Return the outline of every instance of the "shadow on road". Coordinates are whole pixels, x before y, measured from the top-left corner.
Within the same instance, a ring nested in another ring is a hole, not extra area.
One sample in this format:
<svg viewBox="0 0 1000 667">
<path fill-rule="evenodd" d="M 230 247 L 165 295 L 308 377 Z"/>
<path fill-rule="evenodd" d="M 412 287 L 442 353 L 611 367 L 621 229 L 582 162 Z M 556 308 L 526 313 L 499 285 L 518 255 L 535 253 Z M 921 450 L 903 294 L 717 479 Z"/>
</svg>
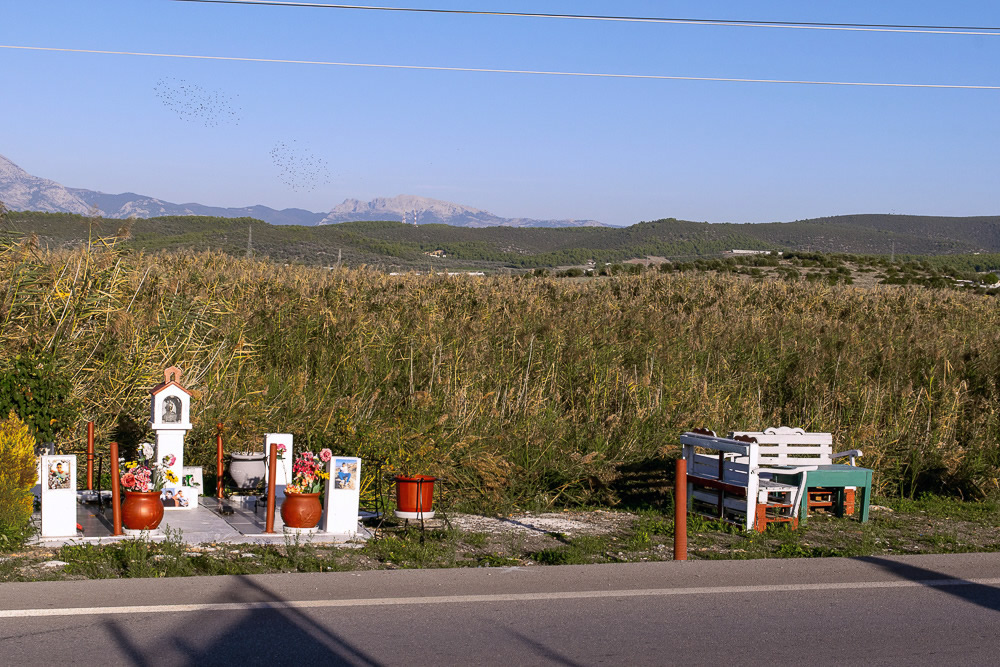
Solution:
<svg viewBox="0 0 1000 667">
<path fill-rule="evenodd" d="M 169 655 L 180 664 L 204 665 L 313 663 L 327 665 L 376 665 L 380 664 L 361 650 L 311 618 L 305 610 L 280 606 L 284 602 L 280 596 L 247 577 L 233 577 L 234 585 L 217 602 L 274 602 L 276 607 L 247 610 L 243 612 L 221 611 L 182 615 L 191 619 L 176 627 L 167 645 L 159 641 L 152 643 L 130 631 L 128 622 L 109 619 L 104 622 L 105 629 L 133 665 L 162 664 Z M 164 613 L 164 625 L 170 623 L 172 614 Z"/>
<path fill-rule="evenodd" d="M 582 667 L 581 663 L 576 662 L 552 649 L 544 644 L 526 635 L 511 629 L 507 629 L 508 634 L 512 636 L 522 643 L 530 647 L 536 656 L 552 663 L 569 667 Z"/>
<path fill-rule="evenodd" d="M 888 559 L 876 557 L 861 557 L 856 560 L 873 564 L 890 573 L 910 581 L 923 584 L 982 607 L 995 611 L 1000 611 L 1000 588 L 981 584 L 947 575 L 928 569 Z"/>
</svg>

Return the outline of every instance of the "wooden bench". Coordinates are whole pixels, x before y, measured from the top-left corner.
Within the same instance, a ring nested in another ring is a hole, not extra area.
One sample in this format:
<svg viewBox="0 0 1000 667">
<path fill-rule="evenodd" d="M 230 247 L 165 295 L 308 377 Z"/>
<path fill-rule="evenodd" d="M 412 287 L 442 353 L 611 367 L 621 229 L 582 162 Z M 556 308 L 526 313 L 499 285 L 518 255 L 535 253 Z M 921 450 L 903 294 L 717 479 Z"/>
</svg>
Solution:
<svg viewBox="0 0 1000 667">
<path fill-rule="evenodd" d="M 862 503 L 862 521 L 867 520 L 867 509 L 870 498 L 871 471 L 857 467 L 857 473 L 834 463 L 836 459 L 846 458 L 850 459 L 850 467 L 856 467 L 856 459 L 864 454 L 856 449 L 833 453 L 832 434 L 824 432 L 807 432 L 800 428 L 772 427 L 760 432 L 736 431 L 729 433 L 730 437 L 752 437 L 759 443 L 759 462 L 772 466 L 791 466 L 797 469 L 807 465 L 814 470 L 826 470 L 825 475 L 815 471 L 810 477 L 807 470 L 803 510 L 800 515 L 803 521 L 807 518 L 808 509 L 825 509 L 841 514 L 854 515 L 858 485 L 835 486 L 828 483 L 838 479 L 865 479 Z M 817 483 L 821 476 L 828 484 L 822 485 Z"/>
<path fill-rule="evenodd" d="M 764 531 L 772 523 L 789 523 L 794 530 L 798 524 L 798 513 L 804 488 L 804 474 L 798 474 L 799 484 L 776 480 L 761 473 L 789 472 L 783 469 L 761 468 L 759 464 L 759 445 L 750 438 L 743 440 L 719 437 L 714 432 L 700 429 L 680 435 L 683 455 L 687 465 L 688 511 L 740 525 L 746 530 Z"/>
</svg>

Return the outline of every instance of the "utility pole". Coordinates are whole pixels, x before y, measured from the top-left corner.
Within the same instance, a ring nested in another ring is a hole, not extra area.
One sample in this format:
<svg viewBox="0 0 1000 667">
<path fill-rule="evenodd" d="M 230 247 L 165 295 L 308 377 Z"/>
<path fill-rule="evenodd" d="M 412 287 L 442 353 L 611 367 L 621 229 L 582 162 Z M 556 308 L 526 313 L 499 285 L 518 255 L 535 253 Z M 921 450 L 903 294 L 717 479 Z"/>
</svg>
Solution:
<svg viewBox="0 0 1000 667">
<path fill-rule="evenodd" d="M 248 228 L 248 238 L 246 254 L 246 258 L 250 258 L 252 255 L 252 224 Z"/>
<path fill-rule="evenodd" d="M 889 262 L 894 263 L 895 245 L 895 241 L 893 241 L 892 244 L 891 258 Z"/>
</svg>

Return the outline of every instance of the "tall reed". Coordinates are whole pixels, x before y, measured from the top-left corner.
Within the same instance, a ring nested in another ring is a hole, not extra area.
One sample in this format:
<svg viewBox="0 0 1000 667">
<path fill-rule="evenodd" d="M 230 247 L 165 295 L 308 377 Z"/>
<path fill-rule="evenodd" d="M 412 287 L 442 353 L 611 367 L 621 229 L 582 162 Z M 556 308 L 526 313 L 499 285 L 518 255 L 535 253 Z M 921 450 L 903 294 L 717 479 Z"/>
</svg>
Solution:
<svg viewBox="0 0 1000 667">
<path fill-rule="evenodd" d="M 653 273 L 580 282 L 516 277 L 391 276 L 373 271 L 283 266 L 214 253 L 124 254 L 112 247 L 46 253 L 24 246 L 10 246 L 0 256 L 1 365 L 16 352 L 40 346 L 55 352 L 73 381 L 81 422 L 65 433 L 67 448 L 82 452 L 84 420 L 95 420 L 100 440 L 107 441 L 122 414 L 141 424 L 148 413 L 148 391 L 168 364 L 181 366 L 195 395 L 189 459 L 208 466 L 214 459 L 214 424 L 226 423 L 230 448 L 259 442 L 266 431 L 291 431 L 304 442 L 387 460 L 389 467 L 443 475 L 451 492 L 481 504 L 615 502 L 620 468 L 676 454 L 678 433 L 698 425 L 722 431 L 783 424 L 833 432 L 839 448 L 861 448 L 881 493 L 912 495 L 925 489 L 978 497 L 997 490 L 1000 430 L 1000 316 L 993 300 L 970 294 L 910 287 L 857 288 L 801 282 L 744 280 L 738 277 Z"/>
</svg>

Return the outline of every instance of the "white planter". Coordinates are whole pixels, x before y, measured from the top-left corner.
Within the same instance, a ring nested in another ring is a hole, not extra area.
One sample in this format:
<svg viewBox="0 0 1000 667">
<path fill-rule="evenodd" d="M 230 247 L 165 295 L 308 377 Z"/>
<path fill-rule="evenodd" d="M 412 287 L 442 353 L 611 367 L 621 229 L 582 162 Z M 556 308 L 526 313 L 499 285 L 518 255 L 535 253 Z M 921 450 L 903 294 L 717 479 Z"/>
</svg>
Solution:
<svg viewBox="0 0 1000 667">
<path fill-rule="evenodd" d="M 248 454 L 232 453 L 229 469 L 230 475 L 238 488 L 243 489 L 253 489 L 263 482 L 267 475 L 267 470 L 264 453 L 252 453 Z"/>
</svg>

